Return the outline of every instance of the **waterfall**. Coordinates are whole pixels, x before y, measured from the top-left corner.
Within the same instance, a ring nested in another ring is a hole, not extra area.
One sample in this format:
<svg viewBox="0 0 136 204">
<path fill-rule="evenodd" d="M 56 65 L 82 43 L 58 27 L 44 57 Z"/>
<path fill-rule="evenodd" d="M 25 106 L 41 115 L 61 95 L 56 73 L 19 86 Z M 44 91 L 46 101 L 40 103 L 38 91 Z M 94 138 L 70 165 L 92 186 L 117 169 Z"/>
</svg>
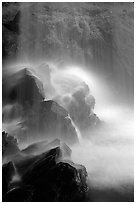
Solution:
<svg viewBox="0 0 136 204">
<path fill-rule="evenodd" d="M 67 115 L 69 116 L 65 117 L 71 120 L 71 123 L 75 129 L 78 139 L 81 144 L 82 140 L 82 136 L 79 129 L 78 128 L 72 119 L 69 114 Z"/>
</svg>

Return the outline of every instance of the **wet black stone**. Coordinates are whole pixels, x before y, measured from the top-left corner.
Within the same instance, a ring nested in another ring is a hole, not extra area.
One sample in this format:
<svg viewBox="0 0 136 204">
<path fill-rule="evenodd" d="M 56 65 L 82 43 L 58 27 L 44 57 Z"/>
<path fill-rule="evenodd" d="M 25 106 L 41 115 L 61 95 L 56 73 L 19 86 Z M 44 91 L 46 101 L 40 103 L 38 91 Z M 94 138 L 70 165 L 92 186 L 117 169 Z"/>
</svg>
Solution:
<svg viewBox="0 0 136 204">
<path fill-rule="evenodd" d="M 67 143 L 70 144 L 78 142 L 77 134 L 70 120 L 67 116 L 68 116 L 68 112 L 61 106 L 53 100 L 44 100 L 46 93 L 44 93 L 43 85 L 41 81 L 30 68 L 24 68 L 4 78 L 3 83 L 3 90 L 4 94 L 3 97 L 3 101 L 4 105 L 11 105 L 9 109 L 3 109 L 3 122 L 7 122 L 6 119 L 7 117 L 8 122 L 14 119 L 21 118 L 21 124 L 24 129 L 20 129 L 18 136 L 19 142 L 26 142 L 27 135 L 29 135 L 29 140 L 35 142 L 35 141 L 48 138 L 50 141 L 56 138 L 58 138 Z M 16 112 L 16 114 L 13 113 Z"/>
<path fill-rule="evenodd" d="M 14 173 L 14 167 L 12 162 L 10 162 L 8 163 L 3 165 L 2 168 L 2 194 L 3 196 L 8 192 L 9 184 L 11 180 L 11 178 Z"/>
<path fill-rule="evenodd" d="M 7 192 L 3 197 L 3 202 L 28 202 L 32 201 L 33 191 L 33 189 L 31 187 L 27 186 L 18 186 L 20 187 L 16 187 Z"/>
<path fill-rule="evenodd" d="M 88 188 L 86 183 L 87 173 L 85 167 L 81 165 L 77 165 L 72 162 L 67 160 L 63 160 L 62 152 L 65 151 L 65 154 L 69 154 L 67 151 L 67 149 L 64 145 L 63 148 L 57 147 L 37 156 L 33 157 L 33 162 L 30 163 L 29 166 L 24 162 L 23 164 L 26 171 L 22 174 L 20 182 L 13 182 L 11 186 L 10 182 L 10 178 L 6 180 L 6 187 L 3 194 L 3 201 L 7 202 L 11 201 L 18 202 L 22 201 L 43 202 L 51 201 L 54 202 L 59 202 L 63 201 L 64 202 L 85 201 L 87 193 Z M 3 177 L 5 182 L 6 175 L 9 171 L 9 164 L 3 168 Z M 15 161 L 18 171 L 20 172 L 22 168 L 20 164 L 20 170 L 18 165 Z M 27 156 L 26 159 L 27 161 Z"/>
</svg>

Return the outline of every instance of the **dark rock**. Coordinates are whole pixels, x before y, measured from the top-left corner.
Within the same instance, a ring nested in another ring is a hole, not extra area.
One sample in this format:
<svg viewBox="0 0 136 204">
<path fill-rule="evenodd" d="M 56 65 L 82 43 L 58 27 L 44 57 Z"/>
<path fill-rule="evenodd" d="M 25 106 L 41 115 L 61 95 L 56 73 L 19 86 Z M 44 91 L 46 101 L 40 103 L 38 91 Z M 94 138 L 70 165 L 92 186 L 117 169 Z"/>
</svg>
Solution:
<svg viewBox="0 0 136 204">
<path fill-rule="evenodd" d="M 70 116 L 76 125 L 80 130 L 86 130 L 89 128 L 95 128 L 100 124 L 100 120 L 94 112 L 95 103 L 95 99 L 90 93 L 90 91 L 88 85 L 84 84 L 81 86 L 83 87 L 78 90 L 74 92 L 72 96 L 74 100 L 71 100 L 71 101 L 68 106 L 68 108 L 67 108 L 70 115 Z"/>
<path fill-rule="evenodd" d="M 3 102 L 7 104 L 8 103 L 18 103 L 22 105 L 27 105 L 27 104 L 32 106 L 33 105 L 35 101 L 41 101 L 45 98 L 44 93 L 43 86 L 41 82 L 32 70 L 25 68 L 22 69 L 14 72 L 3 78 L 3 94 L 4 92 L 3 98 Z"/>
<path fill-rule="evenodd" d="M 21 151 L 22 155 L 23 156 L 18 159 L 18 157 L 14 158 L 14 161 L 16 165 L 20 175 L 22 175 L 27 172 L 28 167 L 32 166 L 35 161 L 40 157 L 38 156 L 44 153 L 46 153 L 50 150 L 59 147 L 61 151 L 60 152 L 58 160 L 70 160 L 71 158 L 71 150 L 66 144 L 61 141 L 57 139 L 56 139 L 49 143 L 48 143 L 45 141 L 40 142 L 30 145 L 26 148 L 22 150 Z M 26 167 L 27 165 L 27 169 Z"/>
<path fill-rule="evenodd" d="M 17 202 L 15 201 L 20 202 L 28 202 L 32 201 L 33 191 L 33 189 L 31 187 L 27 186 L 17 186 L 19 187 L 15 186 L 17 187 L 13 188 L 6 193 L 3 197 L 3 202 Z"/>
<path fill-rule="evenodd" d="M 74 142 L 78 142 L 77 134 L 69 118 L 67 118 L 68 112 L 62 107 L 52 100 L 44 101 L 45 95 L 44 97 L 44 92 L 42 82 L 37 77 L 34 72 L 29 69 L 25 69 L 18 71 L 11 75 L 7 76 L 3 82 L 3 90 L 4 94 L 3 101 L 5 105 L 3 109 L 3 119 L 5 123 L 19 118 L 20 123 L 21 127 L 17 133 L 19 142 L 25 142 L 29 144 L 36 141 L 41 140 L 49 139 L 50 141 L 53 139 L 58 138 L 70 144 Z M 6 109 L 6 104 L 9 106 Z"/>
<path fill-rule="evenodd" d="M 86 172 L 85 168 L 79 165 L 80 166 L 75 166 L 73 163 L 69 162 L 58 162 L 60 159 L 62 152 L 61 154 L 61 150 L 59 147 L 51 150 L 46 154 L 41 155 L 37 161 L 30 167 L 29 168 L 25 175 L 24 174 L 23 180 L 26 185 L 30 185 L 34 187 L 35 191 L 35 193 L 33 197 L 33 201 L 82 201 L 84 198 L 85 194 L 87 190 L 86 179 Z"/>
<path fill-rule="evenodd" d="M 2 195 L 4 195 L 8 190 L 9 183 L 11 179 L 11 175 L 13 174 L 14 170 L 12 162 L 5 164 L 2 166 Z"/>
<path fill-rule="evenodd" d="M 20 201 L 45 202 L 50 201 L 55 202 L 53 201 L 61 202 L 61 201 L 65 202 L 84 201 L 86 197 L 86 194 L 88 189 L 87 185 L 86 180 L 87 175 L 85 167 L 81 166 L 82 165 L 77 165 L 68 160 L 64 160 L 69 154 L 70 149 L 65 145 L 63 145 L 50 150 L 42 154 L 33 157 L 33 162 L 28 164 L 23 162 L 24 168 L 27 170 L 22 174 L 20 182 L 13 182 L 11 186 L 11 184 L 5 185 L 6 187 L 4 192 L 3 201 L 7 202 L 10 201 Z M 9 163 L 3 169 L 3 181 L 5 182 L 6 175 L 9 170 Z M 19 173 L 21 171 L 22 167 L 16 163 L 16 167 Z M 27 161 L 27 156 L 25 160 Z M 20 163 L 22 161 L 17 161 Z M 11 179 L 6 179 L 9 181 Z"/>
<path fill-rule="evenodd" d="M 2 132 L 2 149 L 3 163 L 10 161 L 12 159 L 14 159 L 12 158 L 20 153 L 20 151 L 18 147 L 18 143 L 16 138 L 7 134 L 6 132 Z"/>
<path fill-rule="evenodd" d="M 83 178 L 81 177 L 83 173 L 83 169 L 77 170 L 72 166 L 67 163 L 60 162 L 62 163 L 59 163 L 53 168 L 47 174 L 48 179 L 44 177 L 43 177 L 37 181 L 35 179 L 35 183 L 32 184 L 37 187 L 36 188 L 36 189 L 34 197 L 33 196 L 34 201 L 44 201 L 42 200 L 49 201 L 58 201 L 69 202 L 84 201 L 85 197 L 85 194 L 87 190 L 87 188 L 86 184 L 84 180 L 85 179 L 83 175 Z M 32 177 L 33 180 L 36 177 Z"/>
</svg>

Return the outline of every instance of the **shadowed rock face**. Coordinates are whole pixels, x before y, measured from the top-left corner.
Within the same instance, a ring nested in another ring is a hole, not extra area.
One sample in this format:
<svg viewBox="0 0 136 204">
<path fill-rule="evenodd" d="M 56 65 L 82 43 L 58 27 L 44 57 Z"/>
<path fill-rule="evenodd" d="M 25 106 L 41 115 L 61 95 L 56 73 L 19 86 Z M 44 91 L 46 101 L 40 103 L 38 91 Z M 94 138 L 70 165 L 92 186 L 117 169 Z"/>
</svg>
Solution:
<svg viewBox="0 0 136 204">
<path fill-rule="evenodd" d="M 3 122 L 6 123 L 6 127 L 8 127 L 8 124 L 13 123 L 12 127 L 16 126 L 15 130 L 11 132 L 6 129 L 7 132 L 16 136 L 19 140 L 19 142 L 29 144 L 36 141 L 45 139 L 46 138 L 51 140 L 57 137 L 62 140 L 69 144 L 74 144 L 72 143 L 78 142 L 77 134 L 75 128 L 70 120 L 72 119 L 77 127 L 81 130 L 85 130 L 88 128 L 96 127 L 100 122 L 99 118 L 95 115 L 93 111 L 95 103 L 94 97 L 89 94 L 89 89 L 87 85 L 84 85 L 82 89 L 77 91 L 72 95 L 73 99 L 69 104 L 67 110 L 66 110 L 56 102 L 52 100 L 44 100 L 46 97 L 46 88 L 44 91 L 43 85 L 41 81 L 37 76 L 34 70 L 27 68 L 22 68 L 18 71 L 11 70 L 12 74 L 8 74 L 4 75 L 3 80 Z M 68 113 L 69 114 L 71 118 L 68 117 Z M 47 70 L 47 74 L 49 74 Z M 49 77 L 47 76 L 47 80 Z M 45 79 L 46 82 L 46 76 Z"/>
<path fill-rule="evenodd" d="M 29 105 L 33 106 L 36 100 L 37 101 L 41 101 L 45 99 L 43 86 L 42 84 L 38 78 L 31 70 L 27 68 L 24 68 L 20 70 L 15 72 L 14 72 L 3 78 L 3 103 L 15 103 L 15 102 L 20 104 L 23 106 L 28 104 Z"/>
<path fill-rule="evenodd" d="M 72 151 L 71 150 L 66 144 L 58 139 L 56 139 L 54 140 L 49 143 L 46 141 L 44 141 L 36 143 L 30 145 L 24 149 L 22 151 L 23 154 L 28 155 L 40 155 L 42 153 L 49 151 L 49 150 L 57 147 L 60 146 L 61 150 L 62 158 L 69 159 L 70 159 Z"/>
<path fill-rule="evenodd" d="M 30 69 L 25 68 L 18 71 L 11 75 L 4 78 L 3 87 L 4 96 L 3 97 L 4 104 L 3 113 L 3 122 L 6 123 L 6 127 L 12 122 L 17 120 L 13 126 L 18 126 L 16 131 L 12 132 L 8 131 L 8 133 L 15 134 L 19 141 L 20 142 L 24 142 L 29 144 L 35 141 L 46 139 L 51 140 L 57 138 L 61 139 L 67 143 L 71 144 L 78 141 L 77 135 L 75 129 L 72 124 L 70 119 L 68 117 L 68 112 L 62 107 L 52 100 L 44 101 L 45 95 L 44 97 L 44 92 L 42 83 L 34 74 Z"/>
<path fill-rule="evenodd" d="M 37 156 L 34 156 L 30 159 L 27 155 L 24 160 L 14 160 L 14 166 L 12 162 L 11 162 L 3 166 L 3 201 L 31 201 L 35 202 L 42 201 L 50 201 L 54 202 L 55 201 L 59 202 L 60 201 L 69 202 L 80 201 L 84 201 L 86 197 L 87 189 L 86 179 L 87 175 L 85 167 L 73 163 L 69 160 L 64 159 L 70 156 L 71 150 L 64 144 L 63 146 L 59 146 L 41 154 Z M 15 177 L 18 171 L 21 178 L 20 180 L 13 180 L 13 176 Z M 13 170 L 16 168 L 16 171 Z M 13 168 L 10 167 L 13 166 Z"/>
<path fill-rule="evenodd" d="M 77 134 L 69 118 L 67 118 L 68 114 L 67 111 L 57 104 L 56 102 L 52 101 L 42 101 L 44 102 L 39 102 L 36 104 L 38 108 L 31 108 L 30 104 L 27 108 L 26 105 L 23 109 L 21 113 L 20 111 L 18 117 L 22 117 L 20 122 L 21 126 L 19 126 L 16 132 L 16 136 L 18 139 L 19 143 L 25 142 L 29 144 L 30 143 L 39 140 L 48 139 L 46 140 L 51 140 L 56 137 L 69 144 L 71 144 L 75 142 L 78 142 Z M 11 120 L 13 119 L 12 117 Z"/>
<path fill-rule="evenodd" d="M 2 195 L 5 195 L 7 193 L 8 189 L 8 185 L 11 180 L 12 175 L 14 174 L 14 170 L 13 163 L 11 162 L 8 163 L 3 165 L 2 168 Z"/>
<path fill-rule="evenodd" d="M 80 89 L 75 92 L 72 96 L 74 100 L 71 100 L 71 101 L 68 106 L 68 111 L 71 117 L 77 126 L 82 132 L 82 130 L 86 130 L 90 128 L 95 128 L 99 126 L 101 122 L 100 120 L 94 112 L 95 100 L 95 98 L 88 92 L 90 91 L 88 86 L 86 85 L 84 85 L 84 89 Z"/>
<path fill-rule="evenodd" d="M 28 131 L 31 130 L 34 132 L 34 130 L 39 132 L 44 133 L 50 136 L 50 138 L 59 137 L 57 138 L 61 139 L 66 142 L 66 141 L 72 144 L 72 142 L 77 141 L 78 141 L 76 133 L 74 128 L 71 123 L 71 121 L 68 117 L 67 119 L 68 114 L 66 110 L 60 106 L 55 102 L 50 100 L 51 101 L 46 101 L 39 103 L 39 106 L 37 110 L 33 110 L 33 112 L 28 115 L 28 120 L 23 124 L 27 127 L 29 127 Z"/>
</svg>

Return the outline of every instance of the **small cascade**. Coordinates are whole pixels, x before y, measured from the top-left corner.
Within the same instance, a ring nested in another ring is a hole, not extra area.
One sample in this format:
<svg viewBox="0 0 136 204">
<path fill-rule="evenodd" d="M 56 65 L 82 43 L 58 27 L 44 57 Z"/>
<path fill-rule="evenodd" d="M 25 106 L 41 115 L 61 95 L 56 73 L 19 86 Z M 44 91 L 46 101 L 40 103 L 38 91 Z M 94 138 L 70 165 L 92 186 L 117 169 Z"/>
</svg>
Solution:
<svg viewBox="0 0 136 204">
<path fill-rule="evenodd" d="M 11 181 L 11 185 L 13 183 L 19 182 L 21 179 L 21 178 L 18 172 L 14 162 L 13 161 L 14 173 L 14 174 Z"/>
<path fill-rule="evenodd" d="M 70 119 L 73 126 L 74 127 L 78 137 L 79 142 L 81 143 L 82 141 L 82 136 L 79 129 L 78 128 L 74 122 L 71 118 L 69 114 L 68 114 L 67 118 Z"/>
</svg>

